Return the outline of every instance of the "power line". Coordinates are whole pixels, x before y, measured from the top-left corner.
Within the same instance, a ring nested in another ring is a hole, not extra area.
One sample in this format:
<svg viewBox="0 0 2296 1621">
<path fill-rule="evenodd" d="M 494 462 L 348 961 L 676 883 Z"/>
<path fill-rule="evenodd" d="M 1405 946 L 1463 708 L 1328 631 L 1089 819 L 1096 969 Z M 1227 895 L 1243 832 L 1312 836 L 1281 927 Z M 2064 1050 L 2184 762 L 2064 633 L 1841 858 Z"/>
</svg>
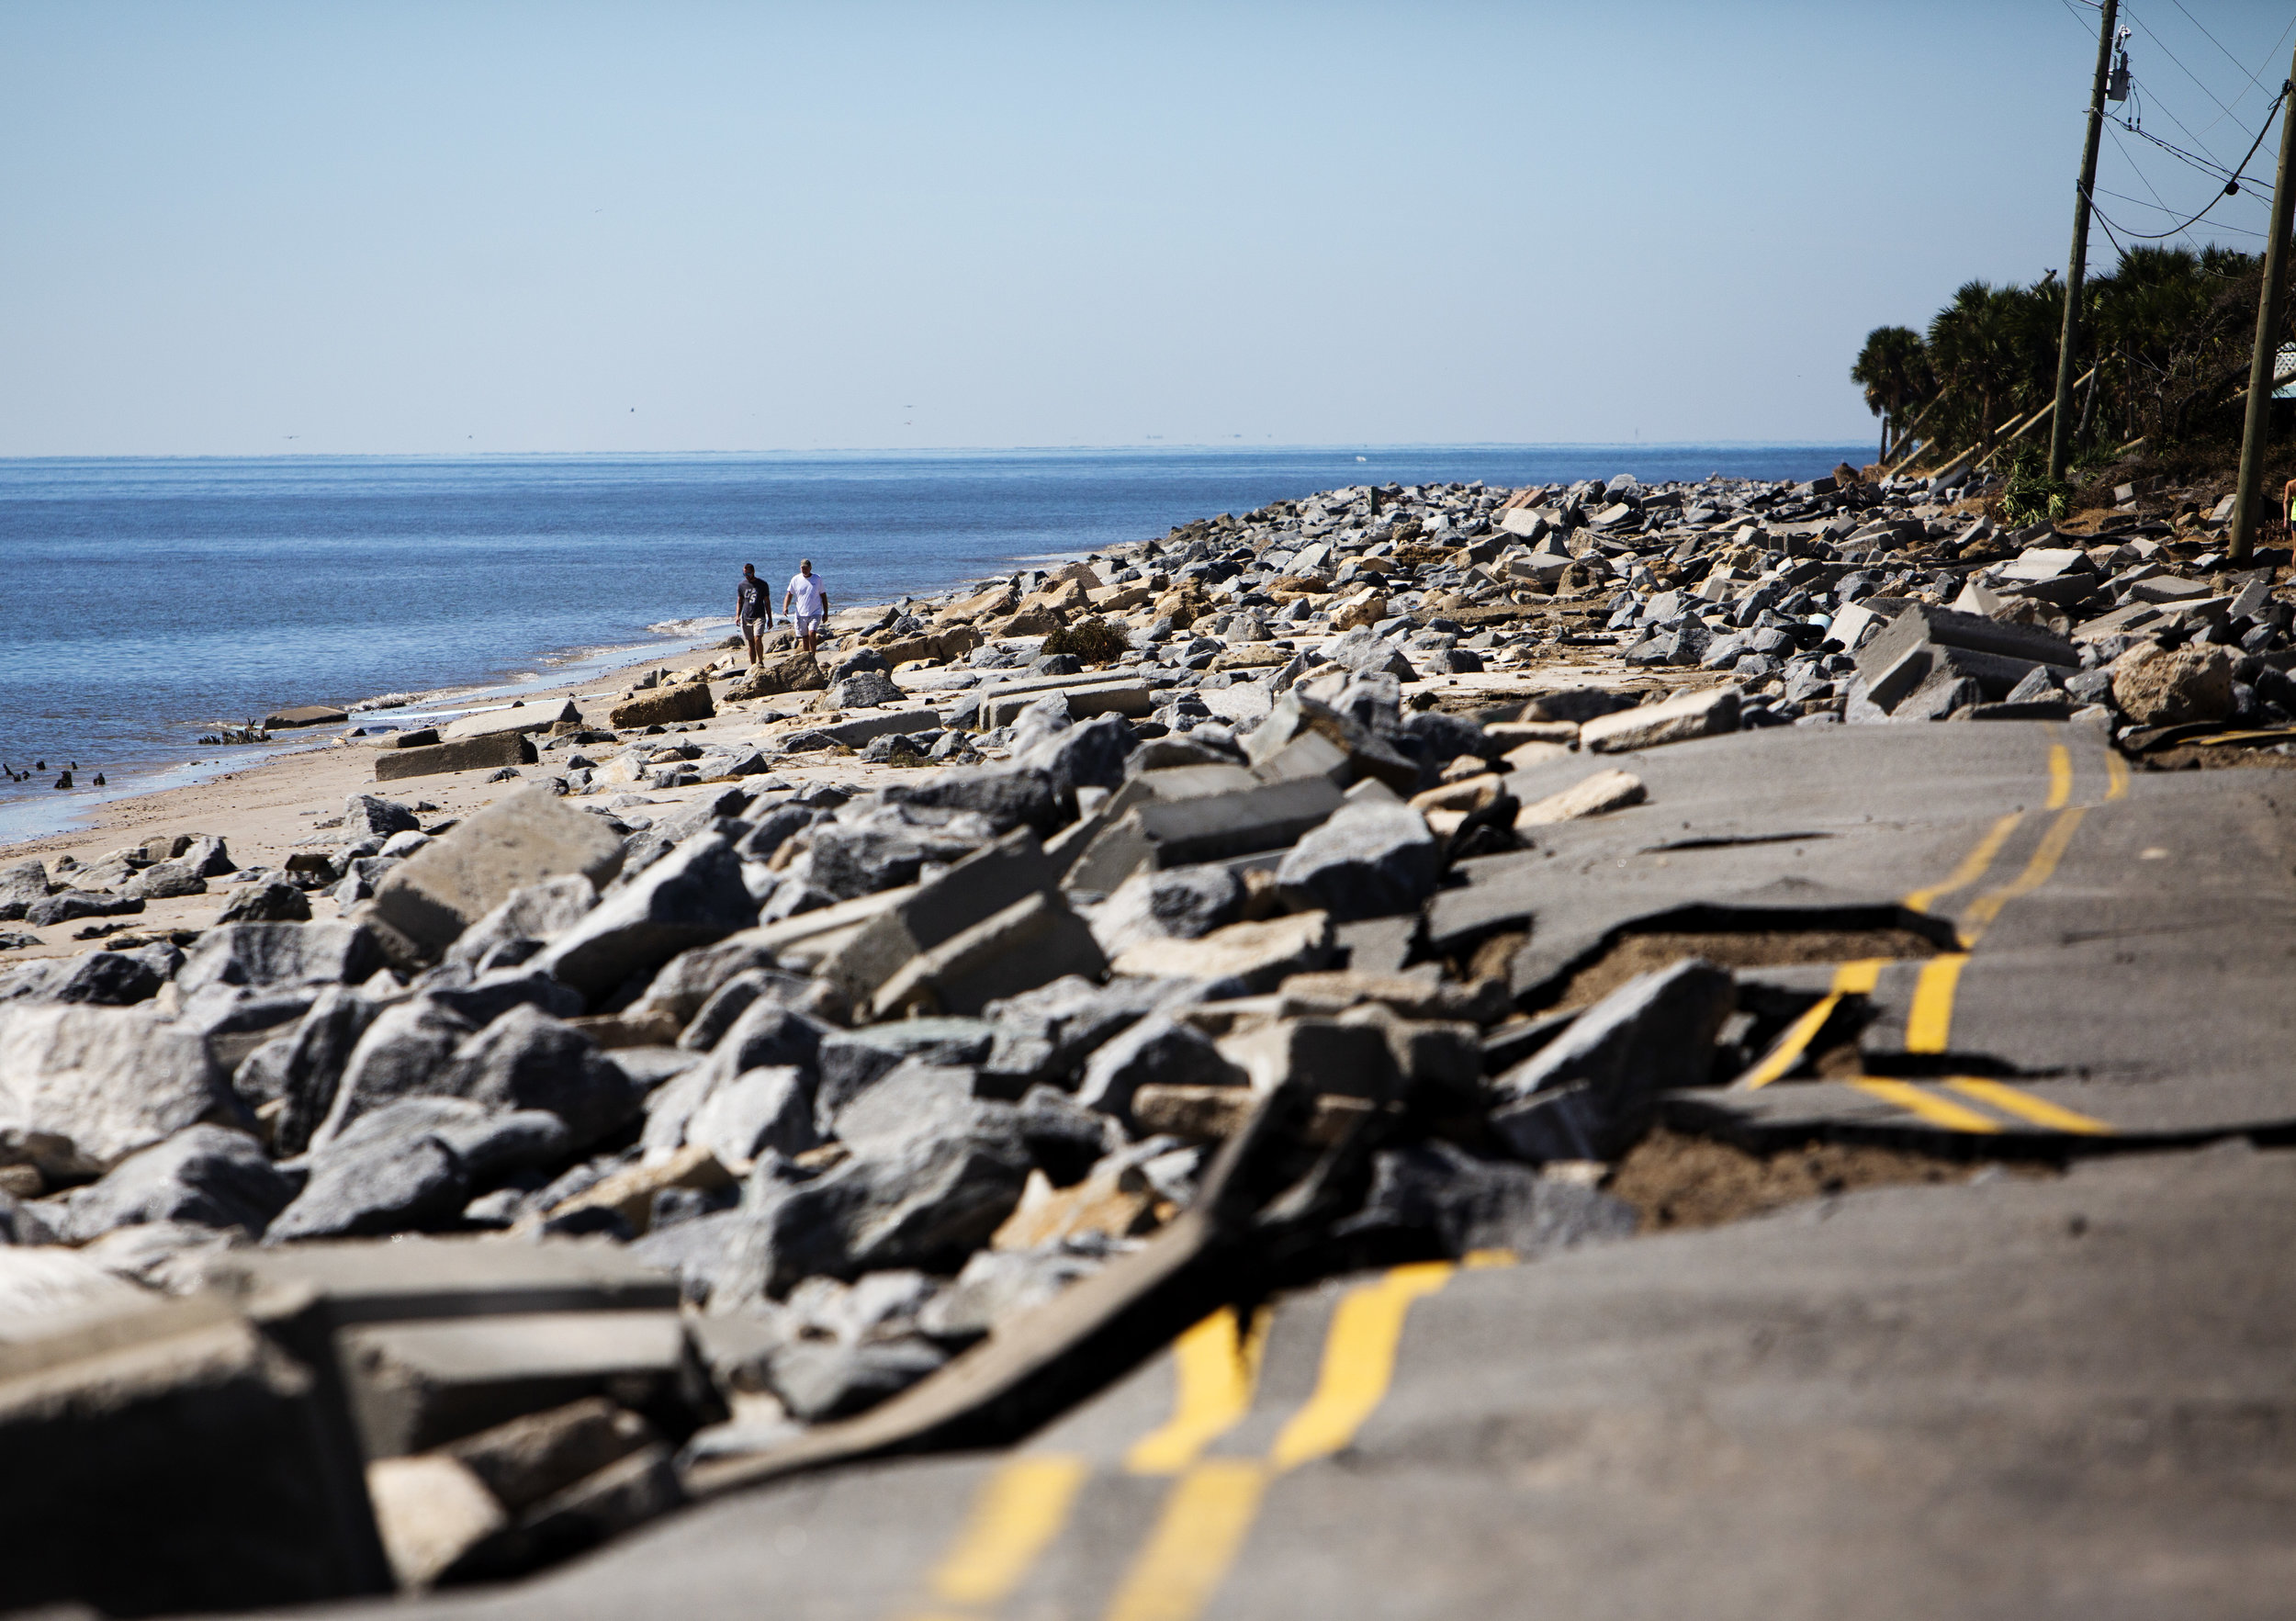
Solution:
<svg viewBox="0 0 2296 1621">
<path fill-rule="evenodd" d="M 2261 89 L 2257 77 L 2261 70 L 2251 72 L 2245 69 L 2237 57 L 2221 43 L 2186 6 L 2181 0 L 2170 1 L 2235 67 L 2245 73 L 2249 87 Z M 2276 41 L 2269 60 L 2277 60 L 2280 42 Z M 2284 28 L 2280 39 L 2285 39 L 2288 30 Z"/>
<path fill-rule="evenodd" d="M 2237 195 L 2243 172 L 2247 162 L 2252 161 L 2283 101 L 2296 86 L 2284 82 L 2282 88 L 2268 109 L 2263 122 L 2239 168 L 2232 172 L 2224 187 L 2196 213 L 2171 231 L 2155 233 L 2124 232 L 2135 240 L 2159 240 L 2180 234 L 2202 218 L 2227 196 Z"/>
</svg>

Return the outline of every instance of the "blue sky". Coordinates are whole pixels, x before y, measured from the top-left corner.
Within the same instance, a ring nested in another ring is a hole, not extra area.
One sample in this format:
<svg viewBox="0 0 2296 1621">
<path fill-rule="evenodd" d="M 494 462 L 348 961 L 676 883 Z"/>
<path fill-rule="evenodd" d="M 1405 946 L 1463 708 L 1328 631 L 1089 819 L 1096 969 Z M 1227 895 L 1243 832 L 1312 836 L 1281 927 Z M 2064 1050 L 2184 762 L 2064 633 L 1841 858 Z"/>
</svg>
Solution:
<svg viewBox="0 0 2296 1621">
<path fill-rule="evenodd" d="M 1863 439 L 1873 424 L 1845 372 L 1868 328 L 1922 323 L 1964 279 L 2030 279 L 2064 262 L 2096 20 L 2082 0 L 1906 5 L 837 5 L 10 4 L 0 33 L 0 455 L 672 450 L 1072 445 Z M 2288 6 L 2137 0 L 2132 51 L 2149 132 L 2236 163 L 2287 71 Z M 2103 207 L 2130 230 L 2159 230 L 2208 198 L 2206 176 L 2125 133 L 2106 143 Z M 2238 197 L 2195 235 L 2254 247 L 2265 204 Z M 2249 171 L 2270 179 L 2276 129 Z"/>
</svg>

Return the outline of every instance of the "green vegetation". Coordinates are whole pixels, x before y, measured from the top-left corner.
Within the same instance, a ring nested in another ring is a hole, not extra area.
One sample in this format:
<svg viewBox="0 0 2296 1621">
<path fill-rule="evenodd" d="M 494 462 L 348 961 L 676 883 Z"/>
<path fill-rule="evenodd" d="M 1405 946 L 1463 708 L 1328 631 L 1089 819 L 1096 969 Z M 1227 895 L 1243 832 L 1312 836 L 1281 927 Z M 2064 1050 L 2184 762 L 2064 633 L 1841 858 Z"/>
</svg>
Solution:
<svg viewBox="0 0 2296 1621">
<path fill-rule="evenodd" d="M 2124 252 L 2115 268 L 2084 284 L 2081 373 L 2096 373 L 2074 393 L 2076 465 L 2100 466 L 2117 461 L 2120 448 L 2142 438 L 2155 450 L 2237 439 L 2242 420 L 2236 390 L 2245 381 L 2261 280 L 2261 258 L 2229 250 L 2140 247 Z M 1904 326 L 1880 327 L 1871 332 L 1851 372 L 1874 413 L 1885 418 L 1885 444 L 1892 459 L 1919 438 L 1921 465 L 1936 466 L 1976 445 L 1989 452 L 2054 398 L 2064 290 L 2054 273 L 2030 287 L 1997 287 L 1978 279 L 1963 285 L 1921 335 Z M 2070 489 L 2046 486 L 2037 459 L 2020 490 L 2012 469 L 2010 502 L 2046 513 Z M 2044 422 L 2018 444 L 2045 446 L 2050 426 Z"/>
<path fill-rule="evenodd" d="M 1090 616 L 1049 633 L 1040 649 L 1044 655 L 1072 654 L 1086 664 L 1107 664 L 1125 651 L 1129 645 L 1123 633 L 1098 616 Z"/>
</svg>

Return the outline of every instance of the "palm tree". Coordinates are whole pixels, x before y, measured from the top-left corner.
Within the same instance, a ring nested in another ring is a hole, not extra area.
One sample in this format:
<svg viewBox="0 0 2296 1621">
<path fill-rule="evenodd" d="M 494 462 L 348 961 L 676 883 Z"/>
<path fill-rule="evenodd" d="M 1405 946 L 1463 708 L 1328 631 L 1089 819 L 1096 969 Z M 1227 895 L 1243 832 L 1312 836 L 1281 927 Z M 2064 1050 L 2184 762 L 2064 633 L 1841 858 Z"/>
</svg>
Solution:
<svg viewBox="0 0 2296 1621">
<path fill-rule="evenodd" d="M 1852 381 L 1862 386 L 1869 411 L 1884 419 L 1879 459 L 1885 462 L 1890 458 L 1893 433 L 1907 405 L 1926 398 L 1934 391 L 1935 381 L 1921 334 L 1903 326 L 1884 326 L 1872 330 L 1850 375 Z"/>
</svg>

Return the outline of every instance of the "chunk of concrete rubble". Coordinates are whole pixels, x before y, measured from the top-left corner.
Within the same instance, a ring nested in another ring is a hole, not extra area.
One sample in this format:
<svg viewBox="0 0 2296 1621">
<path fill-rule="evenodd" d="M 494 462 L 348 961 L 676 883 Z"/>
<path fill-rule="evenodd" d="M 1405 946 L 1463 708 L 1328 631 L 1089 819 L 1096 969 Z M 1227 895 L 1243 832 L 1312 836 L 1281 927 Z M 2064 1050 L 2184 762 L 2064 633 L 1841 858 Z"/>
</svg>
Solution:
<svg viewBox="0 0 2296 1621">
<path fill-rule="evenodd" d="M 523 733 L 500 733 L 478 737 L 378 750 L 374 763 L 377 782 L 395 781 L 420 776 L 482 770 L 491 771 L 537 763 L 540 757 L 531 737 Z"/>
<path fill-rule="evenodd" d="M 1087 925 L 1054 893 L 1036 892 L 913 957 L 881 986 L 870 1004 L 874 1016 L 974 1014 L 993 1000 L 1019 994 L 1072 971 L 1096 976 L 1107 970 L 1106 961 Z"/>
<path fill-rule="evenodd" d="M 1414 911 L 1433 892 L 1441 874 L 1441 852 L 1424 816 L 1408 805 L 1359 803 L 1346 805 L 1300 839 L 1287 854 L 1277 872 L 1277 885 L 1287 903 L 1305 909 L 1321 908 L 1336 923 Z"/>
<path fill-rule="evenodd" d="M 739 859 L 723 835 L 714 831 L 696 834 L 624 886 L 613 890 L 576 925 L 550 943 L 532 965 L 596 1000 L 636 975 L 650 976 L 679 952 L 715 941 L 758 923 L 757 904 L 742 882 Z"/>
<path fill-rule="evenodd" d="M 1247 995 L 1269 991 L 1289 975 L 1325 967 L 1333 956 L 1334 940 L 1330 914 L 1316 910 L 1268 920 L 1228 925 L 1193 940 L 1151 940 L 1131 946 L 1110 964 L 1115 974 L 1149 979 L 1191 978 Z"/>
<path fill-rule="evenodd" d="M 1246 756 L 1255 770 L 1275 771 L 1279 754 L 1310 734 L 1321 736 L 1345 757 L 1347 782 L 1373 776 L 1403 795 L 1418 787 L 1419 768 L 1361 721 L 1294 688 L 1276 700 L 1266 718 L 1244 740 Z M 1282 777 L 1300 777 L 1311 772 L 1297 766 L 1280 772 Z M 1328 774 L 1328 766 L 1312 770 L 1315 775 Z"/>
<path fill-rule="evenodd" d="M 1237 793 L 1136 804 L 1097 835 L 1070 869 L 1065 883 L 1072 889 L 1109 893 L 1140 868 L 1163 869 L 1194 864 L 1288 847 L 1322 823 L 1347 801 L 1342 791 L 1323 776 L 1310 776 Z"/>
<path fill-rule="evenodd" d="M 52 1605 L 126 1615 L 271 1607 L 388 1593 L 391 1575 L 375 1535 L 356 1453 L 340 1445 L 321 1381 L 248 1321 L 214 1299 L 171 1300 L 142 1296 L 143 1304 L 103 1317 L 53 1320 L 44 1333 L 0 1347 L 0 1452 L 8 1461 L 0 1498 L 9 1528 L 9 1555 L 0 1569 L 0 1604 L 12 1612 Z"/>
<path fill-rule="evenodd" d="M 602 887 L 617 873 L 622 861 L 622 843 L 602 821 L 538 788 L 520 792 L 475 814 L 393 869 L 376 892 L 375 915 L 432 955 L 439 954 L 471 927 L 510 902 L 514 894 L 570 874 Z M 531 913 L 556 912 L 568 902 L 563 891 L 548 891 L 527 903 Z M 511 918 L 496 920 L 498 932 Z"/>
<path fill-rule="evenodd" d="M 1520 808 L 1514 820 L 1517 826 L 1549 825 L 1599 815 L 1644 802 L 1648 794 L 1641 780 L 1631 773 L 1615 769 L 1593 773 L 1574 785 Z"/>
<path fill-rule="evenodd" d="M 368 1458 L 384 1458 L 423 1452 L 514 1419 L 587 1397 L 614 1394 L 639 1405 L 672 1395 L 687 1364 L 686 1340 L 676 1311 L 630 1310 L 605 1311 L 536 1311 L 469 1318 L 363 1324 L 347 1327 L 339 1334 L 340 1356 L 349 1384 L 353 1414 Z"/>
<path fill-rule="evenodd" d="M 2168 648 L 2150 640 L 2126 649 L 2110 666 L 2111 692 L 2114 702 L 2134 725 L 2159 726 L 2223 719 L 2233 712 L 2234 665 L 2223 648 L 2204 645 Z"/>
<path fill-rule="evenodd" d="M 609 711 L 608 726 L 616 731 L 713 718 L 716 712 L 707 681 L 692 680 L 635 694 L 619 703 Z"/>
<path fill-rule="evenodd" d="M 1384 1101 L 1399 1095 L 1401 1079 L 1393 1053 L 1382 1030 L 1361 1022 L 1312 1017 L 1277 1019 L 1232 1033 L 1216 1042 L 1220 1054 L 1245 1075 L 1255 1091 L 1268 1092 L 1289 1081 L 1300 1084 L 1316 1093 Z"/>
<path fill-rule="evenodd" d="M 1491 1131 L 1519 1157 L 1532 1162 L 1615 1159 L 1648 1130 L 1660 1093 L 1708 1083 L 1716 1039 L 1736 1003 L 1735 984 L 1728 971 L 1695 958 L 1635 978 L 1581 1015 L 1567 1031 L 1492 1083 Z"/>
<path fill-rule="evenodd" d="M 0 1143 L 9 1160 L 35 1165 L 52 1182 L 102 1174 L 129 1156 L 204 1120 L 240 1123 L 243 1113 L 200 1036 L 142 1007 L 119 1008 L 66 1004 L 0 1004 Z"/>
<path fill-rule="evenodd" d="M 1333 1237 L 1343 1245 L 1424 1234 L 1441 1254 L 1454 1259 L 1498 1251 L 1521 1261 L 1585 1244 L 1615 1241 L 1634 1235 L 1639 1219 L 1631 1206 L 1580 1180 L 1544 1176 L 1527 1166 L 1480 1159 L 1448 1143 L 1434 1140 L 1407 1147 L 1381 1150 L 1373 1158 L 1373 1182 L 1360 1210 L 1338 1222 Z"/>
<path fill-rule="evenodd" d="M 1245 1072 L 1221 1052 L 1207 1034 L 1164 1013 L 1152 1014 L 1109 1040 L 1087 1059 L 1075 1098 L 1081 1106 L 1123 1120 L 1131 1119 L 1134 1095 L 1144 1086 L 1236 1086 L 1249 1085 Z"/>
<path fill-rule="evenodd" d="M 906 963 L 1007 907 L 1055 888 L 1057 875 L 1032 830 L 1017 828 L 926 883 L 862 926 L 852 940 L 831 956 L 821 969 L 852 1005 L 862 1005 Z"/>
<path fill-rule="evenodd" d="M 1736 686 L 1724 686 L 1590 719 L 1581 726 L 1580 747 L 1593 754 L 1630 752 L 1736 731 L 1739 727 L 1740 694 Z"/>
<path fill-rule="evenodd" d="M 417 1456 L 377 1459 L 366 1467 L 366 1487 L 378 1531 L 397 1581 L 403 1589 L 418 1592 L 429 1588 L 471 1550 L 509 1527 L 510 1518 L 504 1508 L 468 1466 L 445 1454 L 428 1453 Z"/>
</svg>

